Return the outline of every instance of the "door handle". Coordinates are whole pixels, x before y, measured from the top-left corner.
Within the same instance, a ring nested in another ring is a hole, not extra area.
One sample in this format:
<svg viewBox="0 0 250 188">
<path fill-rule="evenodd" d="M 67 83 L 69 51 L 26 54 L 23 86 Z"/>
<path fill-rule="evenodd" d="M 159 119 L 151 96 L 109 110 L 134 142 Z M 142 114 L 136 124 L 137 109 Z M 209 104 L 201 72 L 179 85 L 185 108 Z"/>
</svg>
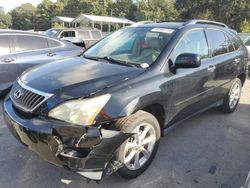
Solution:
<svg viewBox="0 0 250 188">
<path fill-rule="evenodd" d="M 13 61 L 15 60 L 11 58 L 5 58 L 1 60 L 1 62 L 8 63 L 12 62 Z"/>
<path fill-rule="evenodd" d="M 210 72 L 214 72 L 216 68 L 216 66 L 214 65 L 210 65 L 207 70 Z"/>
<path fill-rule="evenodd" d="M 56 55 L 56 53 L 48 53 L 47 55 L 48 57 L 52 57 Z"/>
</svg>

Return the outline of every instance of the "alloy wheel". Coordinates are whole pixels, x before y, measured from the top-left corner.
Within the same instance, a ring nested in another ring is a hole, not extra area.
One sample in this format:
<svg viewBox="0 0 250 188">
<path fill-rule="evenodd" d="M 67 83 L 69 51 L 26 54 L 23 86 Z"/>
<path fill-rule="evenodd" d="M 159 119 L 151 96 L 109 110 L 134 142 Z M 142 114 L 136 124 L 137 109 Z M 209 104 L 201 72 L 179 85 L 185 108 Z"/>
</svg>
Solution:
<svg viewBox="0 0 250 188">
<path fill-rule="evenodd" d="M 131 170 L 136 170 L 142 167 L 148 160 L 153 152 L 156 141 L 156 132 L 152 124 L 146 123 L 144 123 L 139 125 L 131 132 L 135 134 L 134 135 L 126 141 L 124 149 L 124 155 L 123 160 L 126 167 Z"/>
</svg>

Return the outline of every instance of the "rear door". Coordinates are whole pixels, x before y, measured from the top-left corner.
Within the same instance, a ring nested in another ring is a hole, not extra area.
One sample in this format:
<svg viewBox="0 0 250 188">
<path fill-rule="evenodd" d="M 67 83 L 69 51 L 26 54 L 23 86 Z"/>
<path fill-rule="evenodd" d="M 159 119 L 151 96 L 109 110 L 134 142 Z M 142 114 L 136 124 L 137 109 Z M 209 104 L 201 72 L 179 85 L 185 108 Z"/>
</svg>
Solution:
<svg viewBox="0 0 250 188">
<path fill-rule="evenodd" d="M 17 59 L 18 69 L 19 75 L 25 70 L 30 67 L 34 66 L 38 64 L 45 63 L 53 61 L 53 56 L 54 58 L 55 54 L 51 54 L 48 43 L 47 38 L 42 36 L 30 35 L 23 34 L 20 34 L 16 35 L 10 36 L 13 37 Z"/>
<path fill-rule="evenodd" d="M 206 29 L 206 33 L 209 43 L 211 49 L 212 59 L 215 65 L 215 85 L 214 98 L 218 100 L 224 97 L 224 96 L 228 90 L 229 87 L 231 82 L 236 76 L 237 72 L 237 68 L 242 60 L 243 59 L 243 55 L 233 44 L 226 32 L 216 29 Z"/>
<path fill-rule="evenodd" d="M 179 54 L 188 53 L 196 54 L 200 55 L 201 59 L 201 66 L 197 68 L 189 68 L 177 69 L 176 74 L 172 76 L 173 94 L 173 100 L 172 109 L 170 117 L 170 125 L 185 118 L 195 113 L 209 105 L 214 102 L 212 96 L 214 88 L 214 81 L 215 77 L 214 68 L 214 64 L 211 60 L 209 56 L 209 50 L 206 37 L 203 29 L 196 29 L 187 32 L 180 40 L 174 49 L 170 57 L 170 63 L 174 63 Z"/>
<path fill-rule="evenodd" d="M 18 74 L 16 67 L 16 56 L 13 52 L 12 54 L 12 44 L 10 39 L 8 35 L 3 34 L 1 35 L 0 36 L 0 78 L 0 91 L 2 91 L 10 87 L 11 86 L 13 81 L 17 78 Z"/>
</svg>

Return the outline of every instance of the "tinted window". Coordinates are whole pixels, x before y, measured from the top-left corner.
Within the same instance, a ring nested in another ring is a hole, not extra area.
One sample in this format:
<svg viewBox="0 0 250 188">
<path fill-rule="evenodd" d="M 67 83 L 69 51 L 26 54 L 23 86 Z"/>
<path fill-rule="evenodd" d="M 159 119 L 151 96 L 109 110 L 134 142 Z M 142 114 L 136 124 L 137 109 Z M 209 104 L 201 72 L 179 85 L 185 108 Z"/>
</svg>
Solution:
<svg viewBox="0 0 250 188">
<path fill-rule="evenodd" d="M 4 35 L 0 35 L 0 42 L 1 40 L 0 45 L 0 55 L 2 55 L 9 54 L 10 53 L 10 49 L 8 36 Z"/>
<path fill-rule="evenodd" d="M 48 43 L 50 48 L 57 47 L 61 46 L 62 44 L 59 42 L 51 39 L 47 39 Z"/>
<path fill-rule="evenodd" d="M 23 35 L 18 35 L 16 36 L 15 45 L 15 51 L 17 52 L 33 50 L 42 49 L 48 48 L 48 44 L 46 38 L 33 36 Z"/>
<path fill-rule="evenodd" d="M 173 52 L 171 60 L 174 62 L 178 56 L 179 55 L 185 53 L 191 53 L 200 55 L 202 59 L 207 58 L 208 58 L 208 47 L 205 35 L 203 30 L 194 30 L 196 31 L 191 31 L 185 34 L 176 47 L 173 51 Z"/>
<path fill-rule="evenodd" d="M 246 40 L 245 44 L 246 46 L 250 46 L 250 38 L 247 40 Z"/>
<path fill-rule="evenodd" d="M 213 30 L 210 29 L 206 31 L 208 38 L 210 44 L 212 49 L 212 55 L 215 56 L 227 53 L 228 52 L 228 48 L 227 41 L 223 32 L 222 31 L 214 30 Z"/>
<path fill-rule="evenodd" d="M 228 36 L 233 44 L 233 45 L 236 51 L 237 50 L 239 49 L 241 45 L 239 41 L 237 41 L 239 40 L 235 38 L 237 37 L 235 37 L 230 34 Z"/>
<path fill-rule="evenodd" d="M 232 42 L 226 34 L 227 45 L 228 51 L 229 52 L 231 52 L 235 50 L 234 47 L 233 43 Z"/>
<path fill-rule="evenodd" d="M 75 31 L 65 31 L 61 34 L 60 38 L 69 37 L 75 37 Z"/>
<path fill-rule="evenodd" d="M 90 39 L 90 35 L 89 31 L 78 31 L 78 37 L 84 39 Z"/>
<path fill-rule="evenodd" d="M 101 39 L 102 37 L 100 32 L 98 31 L 91 31 L 92 35 L 93 38 L 96 39 Z"/>
</svg>

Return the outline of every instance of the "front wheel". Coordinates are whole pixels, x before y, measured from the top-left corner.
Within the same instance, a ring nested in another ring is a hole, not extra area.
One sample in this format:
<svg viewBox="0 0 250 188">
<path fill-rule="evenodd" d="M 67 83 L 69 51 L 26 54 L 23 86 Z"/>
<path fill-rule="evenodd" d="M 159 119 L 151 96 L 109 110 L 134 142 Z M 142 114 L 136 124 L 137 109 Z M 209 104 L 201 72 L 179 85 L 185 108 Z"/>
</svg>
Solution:
<svg viewBox="0 0 250 188">
<path fill-rule="evenodd" d="M 236 78 L 231 87 L 228 94 L 224 97 L 223 102 L 223 104 L 218 108 L 222 111 L 228 113 L 234 112 L 238 105 L 240 98 L 242 88 L 242 84 L 240 79 Z"/>
<path fill-rule="evenodd" d="M 160 130 L 160 126 L 157 120 L 154 116 L 149 113 L 142 111 L 138 111 L 138 112 L 128 117 L 122 119 L 117 122 L 116 125 L 122 132 L 131 133 L 135 134 L 131 137 L 121 145 L 117 152 L 117 160 L 121 161 L 125 165 L 116 172 L 120 175 L 125 178 L 134 178 L 138 176 L 145 171 L 152 161 L 157 151 L 159 144 L 160 134 L 161 136 Z"/>
</svg>

